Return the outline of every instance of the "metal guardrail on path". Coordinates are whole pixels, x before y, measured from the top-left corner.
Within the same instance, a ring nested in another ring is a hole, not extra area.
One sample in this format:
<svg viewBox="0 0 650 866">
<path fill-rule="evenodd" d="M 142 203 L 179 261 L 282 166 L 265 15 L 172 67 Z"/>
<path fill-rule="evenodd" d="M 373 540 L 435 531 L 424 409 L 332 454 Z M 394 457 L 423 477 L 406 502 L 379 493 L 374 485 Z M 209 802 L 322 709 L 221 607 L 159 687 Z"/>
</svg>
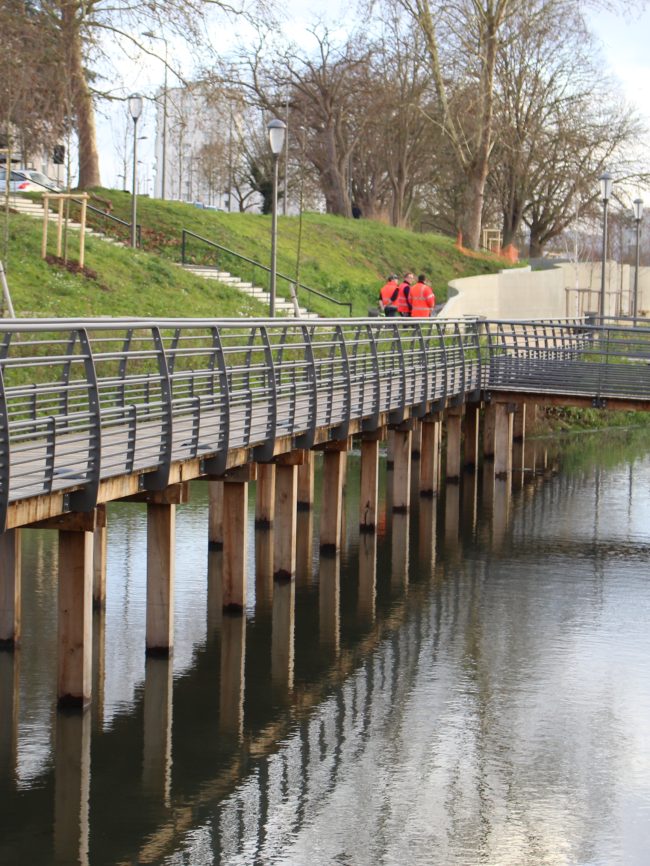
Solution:
<svg viewBox="0 0 650 866">
<path fill-rule="evenodd" d="M 189 263 L 188 248 L 188 239 L 193 239 L 223 254 L 230 256 L 259 270 L 268 276 L 272 273 L 269 267 L 232 250 L 218 243 L 186 229 L 182 229 L 181 264 L 185 265 Z M 352 303 L 337 299 L 321 291 L 308 286 L 280 272 L 276 272 L 276 278 L 285 281 L 290 287 L 294 287 L 297 295 L 298 289 L 328 302 L 336 306 L 347 309 L 347 315 L 352 317 Z"/>
<path fill-rule="evenodd" d="M 377 319 L 309 320 L 17 320 L 0 322 L 0 529 L 12 502 L 63 491 L 70 509 L 86 510 L 95 506 L 101 481 L 135 472 L 150 490 L 166 487 L 173 463 L 199 457 L 208 473 L 223 473 L 230 449 L 254 448 L 255 459 L 269 460 L 278 437 L 291 437 L 295 447 L 310 448 L 320 427 L 328 429 L 330 438 L 346 438 L 352 420 L 371 431 L 388 412 L 390 423 L 475 396 L 485 389 L 650 399 L 650 328 L 598 327 L 579 321 L 527 323 L 429 319 L 418 320 Z"/>
</svg>

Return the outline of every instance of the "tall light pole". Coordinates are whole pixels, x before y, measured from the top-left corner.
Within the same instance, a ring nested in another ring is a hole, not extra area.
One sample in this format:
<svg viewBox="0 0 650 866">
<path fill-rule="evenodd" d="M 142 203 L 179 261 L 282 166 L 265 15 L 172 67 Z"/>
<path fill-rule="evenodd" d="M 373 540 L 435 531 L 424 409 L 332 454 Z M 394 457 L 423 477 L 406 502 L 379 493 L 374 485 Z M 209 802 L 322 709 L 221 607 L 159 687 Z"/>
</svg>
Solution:
<svg viewBox="0 0 650 866">
<path fill-rule="evenodd" d="M 600 306 L 599 313 L 602 321 L 605 315 L 605 302 L 607 239 L 607 223 L 608 203 L 611 196 L 613 184 L 613 176 L 606 170 L 599 179 L 600 184 L 601 198 L 603 205 L 602 260 L 600 297 Z"/>
<path fill-rule="evenodd" d="M 272 119 L 267 126 L 274 165 L 273 174 L 272 205 L 272 226 L 271 249 L 270 292 L 270 303 L 269 314 L 272 319 L 275 315 L 276 276 L 277 217 L 278 160 L 284 143 L 286 129 L 286 123 L 279 119 Z"/>
<path fill-rule="evenodd" d="M 634 287 L 633 296 L 633 308 L 632 312 L 635 320 L 638 314 L 638 285 L 640 261 L 640 227 L 643 214 L 643 200 L 638 198 L 633 201 L 633 209 L 636 226 L 636 242 L 635 265 Z"/>
<path fill-rule="evenodd" d="M 151 31 L 145 31 L 142 35 L 152 39 L 163 41 L 165 47 L 164 60 L 163 106 L 163 119 L 161 139 L 162 143 L 161 188 L 161 199 L 166 199 L 166 143 L 167 135 L 168 101 L 168 44 L 167 39 L 163 36 L 158 36 Z"/>
<path fill-rule="evenodd" d="M 137 205 L 137 124 L 142 112 L 143 104 L 143 98 L 138 94 L 132 94 L 128 99 L 129 111 L 134 123 L 133 158 L 132 181 L 131 233 L 131 248 L 137 247 L 137 231 L 136 227 Z"/>
</svg>

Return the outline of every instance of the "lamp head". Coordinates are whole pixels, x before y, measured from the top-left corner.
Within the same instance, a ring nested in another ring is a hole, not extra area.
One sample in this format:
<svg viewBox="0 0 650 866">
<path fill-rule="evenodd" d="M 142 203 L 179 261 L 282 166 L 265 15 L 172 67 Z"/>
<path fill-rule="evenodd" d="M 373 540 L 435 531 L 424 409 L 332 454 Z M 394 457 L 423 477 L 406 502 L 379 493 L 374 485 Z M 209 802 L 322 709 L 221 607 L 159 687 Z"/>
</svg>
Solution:
<svg viewBox="0 0 650 866">
<path fill-rule="evenodd" d="M 271 150 L 274 156 L 278 156 L 281 152 L 284 144 L 286 130 L 286 126 L 285 122 L 276 118 L 270 121 L 267 125 Z"/>
<path fill-rule="evenodd" d="M 601 194 L 601 198 L 603 202 L 607 202 L 611 196 L 614 179 L 610 172 L 606 170 L 599 178 Z"/>
<path fill-rule="evenodd" d="M 636 221 L 640 221 L 643 216 L 643 200 L 640 198 L 636 198 L 633 203 L 633 208 L 634 216 Z"/>
<path fill-rule="evenodd" d="M 141 115 L 143 106 L 143 100 L 141 95 L 137 94 L 133 94 L 128 97 L 129 112 L 134 121 L 137 121 Z"/>
</svg>

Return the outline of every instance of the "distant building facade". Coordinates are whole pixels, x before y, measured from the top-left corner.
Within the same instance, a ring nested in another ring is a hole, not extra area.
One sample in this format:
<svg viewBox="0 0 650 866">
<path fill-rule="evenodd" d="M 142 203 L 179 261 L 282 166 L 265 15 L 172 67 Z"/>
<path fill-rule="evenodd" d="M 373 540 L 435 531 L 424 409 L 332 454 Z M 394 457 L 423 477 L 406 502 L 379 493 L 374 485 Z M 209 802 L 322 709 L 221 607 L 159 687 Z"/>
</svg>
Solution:
<svg viewBox="0 0 650 866">
<path fill-rule="evenodd" d="M 228 98 L 215 95 L 214 90 L 199 82 L 185 87 L 170 88 L 158 92 L 156 99 L 155 169 L 153 195 L 159 198 L 164 198 L 194 203 L 226 211 L 239 209 L 239 200 L 235 193 L 237 162 L 240 156 L 237 138 L 238 115 Z M 255 210 L 258 202 L 254 197 L 248 209 Z"/>
</svg>

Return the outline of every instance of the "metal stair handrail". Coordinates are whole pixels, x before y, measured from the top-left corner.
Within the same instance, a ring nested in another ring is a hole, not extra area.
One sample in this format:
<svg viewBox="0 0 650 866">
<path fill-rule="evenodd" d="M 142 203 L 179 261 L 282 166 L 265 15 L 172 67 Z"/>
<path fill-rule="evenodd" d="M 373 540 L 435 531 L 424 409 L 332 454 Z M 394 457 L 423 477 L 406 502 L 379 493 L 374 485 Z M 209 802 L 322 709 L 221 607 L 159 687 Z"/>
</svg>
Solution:
<svg viewBox="0 0 650 866">
<path fill-rule="evenodd" d="M 190 230 L 182 229 L 181 252 L 181 265 L 188 265 L 186 253 L 186 239 L 188 236 L 200 241 L 225 253 L 231 255 L 270 274 L 271 269 L 265 265 L 230 249 L 216 242 L 206 238 Z M 322 298 L 338 306 L 347 307 L 348 311 L 348 317 L 352 317 L 352 303 L 338 300 L 320 291 L 306 285 L 288 276 L 276 271 L 276 277 L 280 278 L 293 285 L 309 293 Z"/>
<path fill-rule="evenodd" d="M 130 229 L 132 224 L 131 223 L 106 212 L 86 202 L 86 209 L 92 212 L 103 218 Z M 136 222 L 137 245 L 141 246 L 141 224 Z M 44 191 L 54 192 L 53 190 L 37 181 L 30 178 L 30 182 L 42 187 Z M 82 205 L 82 200 L 73 198 L 69 200 L 80 206 Z M 13 193 L 15 195 L 20 193 Z"/>
</svg>

